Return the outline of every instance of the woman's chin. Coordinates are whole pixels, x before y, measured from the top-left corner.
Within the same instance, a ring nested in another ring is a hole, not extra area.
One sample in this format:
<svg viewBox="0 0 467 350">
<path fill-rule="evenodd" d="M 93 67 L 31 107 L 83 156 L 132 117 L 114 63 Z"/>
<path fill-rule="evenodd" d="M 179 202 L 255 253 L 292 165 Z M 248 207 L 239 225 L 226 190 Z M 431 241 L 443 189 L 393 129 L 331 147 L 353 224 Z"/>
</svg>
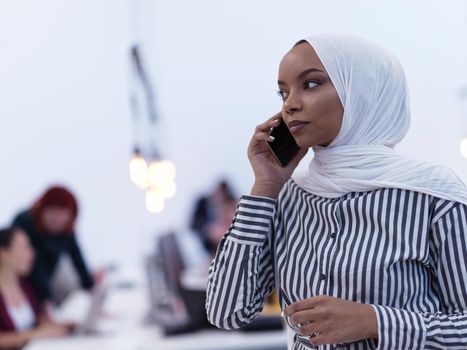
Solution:
<svg viewBox="0 0 467 350">
<path fill-rule="evenodd" d="M 315 145 L 311 142 L 310 141 L 312 140 L 306 140 L 305 138 L 301 137 L 296 137 L 295 140 L 298 146 L 302 149 L 307 149 L 312 147 Z"/>
</svg>

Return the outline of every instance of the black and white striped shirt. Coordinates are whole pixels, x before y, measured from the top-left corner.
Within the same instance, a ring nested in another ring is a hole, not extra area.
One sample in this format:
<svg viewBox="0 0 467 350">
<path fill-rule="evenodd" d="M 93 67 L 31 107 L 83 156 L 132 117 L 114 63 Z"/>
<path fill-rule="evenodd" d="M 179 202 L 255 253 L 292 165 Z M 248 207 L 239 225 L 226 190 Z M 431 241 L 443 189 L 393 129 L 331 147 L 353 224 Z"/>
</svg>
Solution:
<svg viewBox="0 0 467 350">
<path fill-rule="evenodd" d="M 224 238 L 210 267 L 206 308 L 210 322 L 223 329 L 236 329 L 249 322 L 261 311 L 264 299 L 273 289 L 277 288 L 282 309 L 293 302 L 318 295 L 326 295 L 373 305 L 376 312 L 378 324 L 378 340 L 369 339 L 347 344 L 333 344 L 318 348 L 323 349 L 467 349 L 467 207 L 459 203 L 408 190 L 386 188 L 362 193 L 351 193 L 336 199 L 318 197 L 302 189 L 291 179 L 283 188 L 277 200 L 254 196 L 242 196 L 233 221 Z M 292 350 L 314 349 L 308 341 L 298 336 L 294 329 L 287 328 L 294 337 Z"/>
</svg>

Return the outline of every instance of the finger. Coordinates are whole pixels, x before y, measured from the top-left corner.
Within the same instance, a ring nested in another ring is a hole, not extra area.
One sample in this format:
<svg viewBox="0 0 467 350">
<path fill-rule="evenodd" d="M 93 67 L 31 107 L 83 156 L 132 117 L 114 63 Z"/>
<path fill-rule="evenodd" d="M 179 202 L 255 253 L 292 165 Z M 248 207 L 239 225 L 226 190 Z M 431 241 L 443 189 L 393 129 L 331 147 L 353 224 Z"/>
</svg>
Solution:
<svg viewBox="0 0 467 350">
<path fill-rule="evenodd" d="M 290 315 L 296 312 L 305 310 L 310 309 L 316 308 L 317 306 L 324 305 L 329 301 L 336 298 L 334 298 L 326 295 L 318 295 L 310 298 L 304 299 L 291 304 L 285 309 L 283 310 L 285 314 Z M 287 314 L 287 310 L 289 313 Z"/>
<path fill-rule="evenodd" d="M 305 324 L 310 322 L 314 322 L 319 320 L 318 316 L 314 309 L 310 309 L 308 310 L 295 312 L 290 316 L 290 320 L 291 324 L 296 325 L 301 324 Z"/>
<path fill-rule="evenodd" d="M 268 119 L 268 121 L 275 120 L 277 119 L 278 120 L 282 119 L 282 112 L 279 112 L 277 113 Z"/>
<path fill-rule="evenodd" d="M 313 298 L 306 298 L 308 299 L 301 300 L 293 303 L 289 305 L 284 309 L 284 313 L 286 316 L 290 316 L 297 312 L 311 309 L 316 306 L 315 305 L 313 301 Z"/>
<path fill-rule="evenodd" d="M 314 335 L 309 338 L 310 343 L 315 346 L 320 346 L 335 343 L 335 342 L 329 334 L 319 332 L 315 332 L 315 335 Z"/>
<path fill-rule="evenodd" d="M 279 117 L 274 116 L 274 117 L 261 124 L 259 124 L 256 128 L 257 131 L 270 131 L 271 128 L 276 127 L 280 124 L 281 118 Z"/>
<path fill-rule="evenodd" d="M 273 141 L 274 139 L 274 137 L 270 135 L 266 132 L 259 131 L 254 134 L 254 139 L 257 141 Z"/>
<path fill-rule="evenodd" d="M 311 323 L 309 323 L 304 325 L 300 327 L 300 334 L 303 336 L 315 337 L 317 333 L 321 332 L 320 331 L 319 324 L 315 322 Z"/>
</svg>

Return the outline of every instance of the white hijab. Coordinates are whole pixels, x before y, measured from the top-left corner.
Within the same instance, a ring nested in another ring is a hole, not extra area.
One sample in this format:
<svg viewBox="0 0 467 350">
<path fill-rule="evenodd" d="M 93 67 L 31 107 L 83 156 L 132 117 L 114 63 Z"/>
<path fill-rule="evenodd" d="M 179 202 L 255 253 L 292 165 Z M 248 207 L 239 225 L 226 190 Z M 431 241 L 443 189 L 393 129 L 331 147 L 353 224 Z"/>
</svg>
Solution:
<svg viewBox="0 0 467 350">
<path fill-rule="evenodd" d="M 343 121 L 339 134 L 327 147 L 313 146 L 314 157 L 310 163 L 307 174 L 301 176 L 294 174 L 293 178 L 300 187 L 316 195 L 329 198 L 336 198 L 351 192 L 364 192 L 386 187 L 411 190 L 462 203 L 467 205 L 467 190 L 464 184 L 449 168 L 399 155 L 393 149 L 407 134 L 410 123 L 410 115 L 409 100 L 405 76 L 402 68 L 395 56 L 382 47 L 362 38 L 350 35 L 336 34 L 322 34 L 306 38 L 314 49 L 325 68 L 337 92 L 344 109 Z"/>
</svg>

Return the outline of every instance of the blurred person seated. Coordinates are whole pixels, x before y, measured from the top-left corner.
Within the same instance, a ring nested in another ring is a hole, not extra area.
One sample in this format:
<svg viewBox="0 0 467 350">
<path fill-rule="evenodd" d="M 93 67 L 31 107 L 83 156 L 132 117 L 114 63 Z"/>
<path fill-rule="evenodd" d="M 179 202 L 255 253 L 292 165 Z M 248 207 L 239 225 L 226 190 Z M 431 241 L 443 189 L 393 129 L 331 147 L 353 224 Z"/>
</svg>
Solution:
<svg viewBox="0 0 467 350">
<path fill-rule="evenodd" d="M 224 220 L 223 216 L 225 209 L 225 205 L 237 201 L 230 184 L 225 180 L 221 180 L 215 187 L 212 192 L 199 198 L 196 203 L 193 212 L 190 225 L 191 229 L 199 236 L 205 248 L 212 254 L 217 250 L 219 227 Z M 232 220 L 235 209 L 229 219 L 229 224 Z"/>
<path fill-rule="evenodd" d="M 67 255 L 79 278 L 80 285 L 85 289 L 90 289 L 103 278 L 103 272 L 98 272 L 95 276 L 91 275 L 85 262 L 75 234 L 75 224 L 78 214 L 78 204 L 74 195 L 66 188 L 59 186 L 52 186 L 34 203 L 31 208 L 18 214 L 13 222 L 13 226 L 18 227 L 26 232 L 36 253 L 36 259 L 30 277 L 30 281 L 40 301 L 45 301 L 50 308 L 53 302 L 61 299 L 52 294 L 51 283 L 60 264 Z M 66 279 L 61 279 L 64 284 Z"/>
<path fill-rule="evenodd" d="M 29 283 L 25 277 L 29 274 L 34 262 L 35 254 L 30 244 L 27 234 L 19 228 L 0 229 L 0 349 L 19 349 L 30 340 L 40 338 L 65 336 L 73 330 L 74 324 L 60 324 L 52 321 L 44 307 L 42 307 Z"/>
<path fill-rule="evenodd" d="M 220 203 L 217 209 L 217 215 L 215 219 L 207 225 L 207 234 L 206 239 L 209 244 L 209 252 L 211 256 L 214 256 L 218 246 L 232 222 L 233 218 L 235 214 L 238 201 L 235 197 L 231 199 L 227 199 L 222 203 Z"/>
</svg>

